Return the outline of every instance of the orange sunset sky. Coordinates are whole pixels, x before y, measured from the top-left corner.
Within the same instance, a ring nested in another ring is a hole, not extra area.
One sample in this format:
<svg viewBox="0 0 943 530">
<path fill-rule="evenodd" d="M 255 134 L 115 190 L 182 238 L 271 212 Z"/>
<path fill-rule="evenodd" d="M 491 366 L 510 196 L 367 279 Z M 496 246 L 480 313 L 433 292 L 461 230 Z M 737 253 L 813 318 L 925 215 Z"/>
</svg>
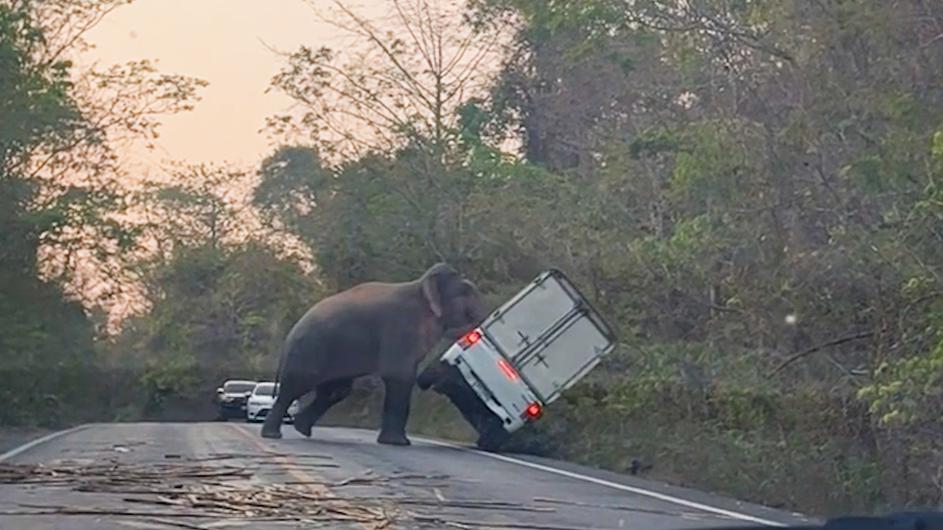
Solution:
<svg viewBox="0 0 943 530">
<path fill-rule="evenodd" d="M 331 0 L 138 0 L 112 13 L 88 34 L 87 39 L 96 47 L 81 58 L 82 62 L 98 62 L 103 65 L 141 59 L 155 60 L 161 72 L 194 76 L 210 83 L 199 92 L 202 97 L 193 111 L 163 118 L 157 150 L 148 152 L 142 148 L 126 154 L 126 168 L 142 175 L 157 172 L 162 161 L 177 160 L 189 162 L 226 162 L 253 168 L 273 148 L 262 131 L 266 117 L 290 108 L 291 100 L 276 92 L 264 93 L 284 60 L 268 47 L 291 52 L 300 45 L 343 47 L 345 40 L 339 31 L 319 20 L 313 8 L 330 9 Z M 381 16 L 386 2 L 382 0 L 346 2 L 371 19 Z"/>
</svg>

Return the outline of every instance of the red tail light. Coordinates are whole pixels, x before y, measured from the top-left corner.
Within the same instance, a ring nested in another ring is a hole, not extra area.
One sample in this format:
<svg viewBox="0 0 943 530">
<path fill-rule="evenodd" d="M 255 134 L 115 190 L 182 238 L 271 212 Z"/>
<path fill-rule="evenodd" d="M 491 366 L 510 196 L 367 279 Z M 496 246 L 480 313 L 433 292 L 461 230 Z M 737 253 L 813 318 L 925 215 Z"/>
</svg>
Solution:
<svg viewBox="0 0 943 530">
<path fill-rule="evenodd" d="M 469 332 L 465 335 L 459 339 L 458 343 L 460 344 L 463 349 L 467 349 L 481 340 L 481 332 L 477 329 L 476 329 Z"/>
<path fill-rule="evenodd" d="M 506 376 L 512 381 L 516 381 L 520 378 L 515 370 L 504 358 L 498 360 L 499 367 Z"/>
<path fill-rule="evenodd" d="M 526 408 L 525 413 L 528 419 L 533 420 L 539 419 L 542 415 L 542 407 L 537 403 L 532 403 Z"/>
</svg>

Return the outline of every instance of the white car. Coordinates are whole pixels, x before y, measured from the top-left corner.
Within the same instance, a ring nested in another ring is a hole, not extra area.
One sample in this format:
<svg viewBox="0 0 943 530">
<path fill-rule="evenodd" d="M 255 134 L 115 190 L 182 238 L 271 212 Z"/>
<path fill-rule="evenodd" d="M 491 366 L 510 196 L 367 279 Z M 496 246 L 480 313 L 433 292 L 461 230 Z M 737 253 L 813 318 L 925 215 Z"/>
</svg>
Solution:
<svg viewBox="0 0 943 530">
<path fill-rule="evenodd" d="M 256 422 L 263 421 L 271 409 L 275 401 L 276 387 L 275 382 L 261 382 L 256 384 L 248 399 L 246 407 L 246 421 L 251 422 Z M 298 411 L 299 406 L 296 399 L 289 407 L 286 413 L 285 421 L 289 423 L 293 421 L 295 415 Z"/>
</svg>

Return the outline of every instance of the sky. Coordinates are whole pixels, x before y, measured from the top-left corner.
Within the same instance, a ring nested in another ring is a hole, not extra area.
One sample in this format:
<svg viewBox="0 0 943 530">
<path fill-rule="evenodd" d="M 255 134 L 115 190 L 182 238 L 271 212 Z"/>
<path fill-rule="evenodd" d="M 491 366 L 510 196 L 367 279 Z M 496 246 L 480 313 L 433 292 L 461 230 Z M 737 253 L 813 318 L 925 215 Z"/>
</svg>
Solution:
<svg viewBox="0 0 943 530">
<path fill-rule="evenodd" d="M 312 7 L 329 8 L 331 0 L 136 0 L 131 4 L 118 8 L 84 36 L 92 48 L 77 59 L 83 67 L 98 63 L 99 67 L 144 59 L 153 61 L 161 73 L 192 76 L 209 82 L 199 93 L 201 97 L 193 111 L 163 117 L 156 150 L 148 151 L 143 144 L 121 153 L 122 166 L 132 180 L 164 180 L 166 162 L 230 164 L 249 170 L 255 169 L 274 147 L 262 131 L 266 118 L 290 109 L 291 100 L 278 92 L 266 92 L 271 79 L 286 61 L 276 53 L 294 51 L 301 45 L 343 47 L 350 37 L 320 20 Z M 117 324 L 128 312 L 141 309 L 139 295 L 133 290 L 122 294 L 111 309 L 113 324 Z M 382 15 L 386 0 L 344 1 L 372 20 Z"/>
<path fill-rule="evenodd" d="M 167 182 L 169 162 L 194 164 L 205 163 L 221 165 L 247 171 L 247 180 L 236 187 L 249 194 L 256 168 L 276 147 L 262 130 L 267 118 L 288 111 L 293 104 L 290 99 L 276 91 L 266 93 L 272 78 L 286 63 L 285 53 L 293 52 L 303 45 L 315 48 L 326 46 L 343 51 L 355 43 L 351 34 L 322 21 L 318 14 L 331 15 L 334 0 L 134 0 L 132 4 L 119 7 L 84 36 L 92 48 L 76 58 L 81 69 L 97 64 L 100 69 L 130 61 L 151 60 L 161 73 L 191 76 L 209 83 L 199 90 L 200 99 L 193 111 L 161 117 L 160 137 L 153 152 L 145 149 L 143 140 L 137 147 L 119 152 L 128 188 L 143 181 Z M 343 0 L 344 5 L 373 22 L 382 32 L 396 18 L 390 0 Z M 113 307 L 112 316 L 119 319 L 129 311 L 137 309 L 138 296 L 130 291 Z M 441 0 L 432 5 L 446 8 L 460 4 L 459 0 Z M 470 52 L 465 60 L 472 60 L 476 55 Z M 248 231 L 256 225 L 247 222 Z"/>
<path fill-rule="evenodd" d="M 87 34 L 87 38 L 94 47 L 82 60 L 106 65 L 141 59 L 154 60 L 161 72 L 194 76 L 210 83 L 199 92 L 202 97 L 193 111 L 164 118 L 157 150 L 149 153 L 141 147 L 126 154 L 126 164 L 146 174 L 159 172 L 161 161 L 177 160 L 189 162 L 233 163 L 245 167 L 254 167 L 272 148 L 266 135 L 260 131 L 267 117 L 290 108 L 290 99 L 276 92 L 265 93 L 270 80 L 284 62 L 271 47 L 281 51 L 293 51 L 299 46 L 344 45 L 339 31 L 319 21 L 312 7 L 328 8 L 331 0 L 138 0 L 112 13 Z M 354 4 L 362 14 L 373 17 L 383 9 L 384 0 L 363 1 Z"/>
</svg>

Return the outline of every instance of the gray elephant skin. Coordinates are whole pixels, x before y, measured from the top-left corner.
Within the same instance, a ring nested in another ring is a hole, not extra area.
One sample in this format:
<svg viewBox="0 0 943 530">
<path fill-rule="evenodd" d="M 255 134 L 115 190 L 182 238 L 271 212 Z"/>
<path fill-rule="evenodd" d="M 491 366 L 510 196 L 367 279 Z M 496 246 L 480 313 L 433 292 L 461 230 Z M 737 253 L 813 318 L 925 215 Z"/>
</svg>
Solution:
<svg viewBox="0 0 943 530">
<path fill-rule="evenodd" d="M 264 423 L 261 435 L 266 438 L 280 438 L 282 420 L 288 407 L 294 400 L 314 390 L 315 398 L 295 415 L 293 427 L 303 435 L 310 436 L 312 427 L 330 408 L 349 396 L 356 378 L 378 374 L 383 381 L 384 395 L 381 427 L 377 439 L 378 444 L 410 445 L 405 432 L 418 365 L 425 355 L 444 337 L 454 337 L 480 323 L 487 315 L 479 292 L 474 283 L 464 278 L 450 265 L 439 263 L 432 266 L 417 280 L 398 283 L 366 282 L 323 299 L 308 310 L 290 330 L 283 345 L 276 380 L 279 386 L 276 400 Z"/>
</svg>

